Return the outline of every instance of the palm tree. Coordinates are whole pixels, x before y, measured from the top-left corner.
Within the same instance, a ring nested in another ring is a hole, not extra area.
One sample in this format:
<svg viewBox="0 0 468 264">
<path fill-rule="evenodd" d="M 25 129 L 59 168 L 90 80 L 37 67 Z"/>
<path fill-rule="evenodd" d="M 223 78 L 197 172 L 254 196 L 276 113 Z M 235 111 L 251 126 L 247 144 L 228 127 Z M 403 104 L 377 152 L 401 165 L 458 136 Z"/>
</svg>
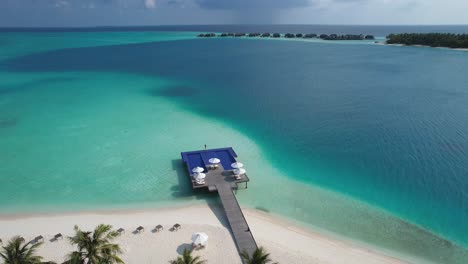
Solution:
<svg viewBox="0 0 468 264">
<path fill-rule="evenodd" d="M 207 262 L 205 260 L 201 260 L 199 256 L 193 257 L 191 254 L 192 252 L 186 249 L 184 249 L 182 256 L 180 256 L 176 259 L 168 262 L 171 264 L 203 264 Z"/>
<path fill-rule="evenodd" d="M 24 239 L 19 236 L 14 236 L 8 243 L 5 247 L 2 247 L 2 252 L 0 252 L 0 256 L 3 260 L 5 264 L 37 264 L 42 263 L 42 257 L 36 255 L 36 249 L 43 243 L 32 244 L 32 241 L 24 244 Z"/>
<path fill-rule="evenodd" d="M 261 248 L 257 248 L 253 253 L 252 256 L 249 255 L 247 251 L 243 251 L 241 255 L 241 256 L 245 261 L 246 264 L 264 264 L 271 263 L 272 261 L 269 257 L 270 254 L 262 247 L 259 247 Z M 278 264 L 276 262 L 272 264 Z"/>
<path fill-rule="evenodd" d="M 69 254 L 68 259 L 65 263 L 70 264 L 105 264 L 124 263 L 119 256 L 122 252 L 119 245 L 110 243 L 119 236 L 119 232 L 111 230 L 113 226 L 101 224 L 97 226 L 93 232 L 87 232 L 80 230 L 77 225 L 74 228 L 76 236 L 68 238 L 71 244 L 77 246 L 78 250 Z"/>
</svg>

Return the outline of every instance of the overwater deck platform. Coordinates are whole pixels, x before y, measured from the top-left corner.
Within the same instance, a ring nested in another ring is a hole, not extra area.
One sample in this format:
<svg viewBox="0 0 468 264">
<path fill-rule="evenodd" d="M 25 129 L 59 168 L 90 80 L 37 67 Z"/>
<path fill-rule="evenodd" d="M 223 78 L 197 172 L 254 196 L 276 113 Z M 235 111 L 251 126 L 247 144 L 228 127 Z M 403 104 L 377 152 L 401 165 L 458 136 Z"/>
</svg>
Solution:
<svg viewBox="0 0 468 264">
<path fill-rule="evenodd" d="M 198 189 L 205 188 L 212 192 L 217 192 L 220 197 L 225 213 L 231 228 L 232 234 L 239 252 L 247 251 L 250 255 L 257 249 L 257 245 L 235 196 L 233 190 L 238 188 L 238 184 L 243 184 L 247 189 L 247 183 L 249 179 L 246 173 L 239 178 L 235 178 L 233 172 L 232 163 L 236 162 L 237 155 L 232 148 L 227 148 L 203 150 L 185 152 L 181 152 L 182 160 L 186 164 L 188 175 L 192 182 L 193 189 Z M 198 184 L 192 177 L 192 169 L 196 167 L 201 167 L 205 169 L 206 178 L 204 184 Z M 208 169 L 210 164 L 208 160 L 212 158 L 217 158 L 221 161 L 217 169 Z"/>
</svg>

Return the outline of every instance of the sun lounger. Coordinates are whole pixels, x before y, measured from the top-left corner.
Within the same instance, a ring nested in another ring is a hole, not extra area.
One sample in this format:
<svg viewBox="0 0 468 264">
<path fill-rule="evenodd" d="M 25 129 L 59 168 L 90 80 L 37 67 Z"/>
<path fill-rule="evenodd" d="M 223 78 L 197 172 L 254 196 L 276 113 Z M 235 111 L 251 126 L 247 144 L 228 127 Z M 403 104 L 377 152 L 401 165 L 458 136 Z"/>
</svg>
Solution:
<svg viewBox="0 0 468 264">
<path fill-rule="evenodd" d="M 162 230 L 163 230 L 163 226 L 162 225 L 158 225 L 155 227 L 155 231 L 158 232 Z"/>
<path fill-rule="evenodd" d="M 192 243 L 192 249 L 195 250 L 200 250 L 205 248 L 205 245 L 201 244 L 198 244 Z"/>
<path fill-rule="evenodd" d="M 178 231 L 181 227 L 181 225 L 177 223 L 173 226 L 172 230 L 173 228 L 174 231 Z"/>
<path fill-rule="evenodd" d="M 59 233 L 54 236 L 54 240 L 63 239 L 63 237 L 61 233 Z"/>
<path fill-rule="evenodd" d="M 40 236 L 35 237 L 34 241 L 35 243 L 42 242 L 44 241 L 44 237 L 42 235 L 38 235 Z"/>
<path fill-rule="evenodd" d="M 137 232 L 135 233 L 139 233 L 143 231 L 144 231 L 144 227 L 140 226 L 138 227 L 137 227 L 135 231 Z"/>
<path fill-rule="evenodd" d="M 121 228 L 120 228 L 116 231 L 120 234 L 125 233 L 125 229 Z"/>
</svg>

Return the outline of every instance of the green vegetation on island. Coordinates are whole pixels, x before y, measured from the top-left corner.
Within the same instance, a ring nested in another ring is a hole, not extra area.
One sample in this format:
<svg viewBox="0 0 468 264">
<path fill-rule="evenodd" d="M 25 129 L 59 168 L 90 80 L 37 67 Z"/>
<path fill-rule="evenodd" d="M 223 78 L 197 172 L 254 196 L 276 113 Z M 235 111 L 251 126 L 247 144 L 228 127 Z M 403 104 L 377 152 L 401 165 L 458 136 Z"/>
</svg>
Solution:
<svg viewBox="0 0 468 264">
<path fill-rule="evenodd" d="M 68 260 L 64 263 L 69 264 L 101 264 L 124 263 L 119 255 L 123 253 L 118 244 L 114 244 L 111 242 L 120 235 L 117 231 L 112 231 L 112 226 L 102 224 L 97 226 L 93 232 L 80 230 L 77 225 L 74 227 L 75 235 L 68 238 L 70 243 L 78 249 L 68 255 Z"/>
<path fill-rule="evenodd" d="M 206 261 L 201 259 L 199 256 L 193 257 L 192 255 L 192 251 L 188 250 L 189 249 L 184 249 L 182 256 L 180 256 L 173 260 L 169 261 L 170 264 L 202 264 L 206 263 Z"/>
<path fill-rule="evenodd" d="M 387 44 L 417 45 L 427 46 L 434 47 L 459 48 L 468 48 L 468 34 L 437 33 L 404 33 L 402 34 L 390 34 L 387 38 Z"/>
<path fill-rule="evenodd" d="M 0 253 L 0 257 L 3 261 L 4 264 L 37 264 L 54 263 L 52 262 L 42 262 L 42 257 L 36 254 L 37 248 L 43 244 L 41 243 L 33 243 L 31 242 L 25 243 L 25 239 L 19 236 L 15 236 L 9 241 L 7 245 L 3 247 Z"/>
<path fill-rule="evenodd" d="M 268 264 L 270 263 L 275 264 L 279 264 L 277 263 L 272 263 L 272 260 L 270 259 L 270 255 L 263 247 L 259 247 L 251 254 L 253 255 L 249 255 L 248 252 L 244 251 L 240 254 L 246 264 Z"/>
<path fill-rule="evenodd" d="M 83 231 L 77 226 L 74 227 L 74 236 L 68 238 L 69 243 L 74 246 L 76 250 L 68 254 L 66 260 L 61 264 L 125 264 L 120 256 L 124 253 L 119 245 L 111 242 L 121 235 L 118 231 L 113 230 L 111 225 L 100 224 L 92 231 Z M 44 244 L 36 239 L 26 243 L 24 238 L 20 236 L 15 236 L 10 240 L 0 250 L 0 263 L 7 264 L 58 264 L 52 261 L 42 262 L 43 257 L 37 255 L 37 249 Z M 272 263 L 270 255 L 263 247 L 259 247 L 250 255 L 244 251 L 241 255 L 242 259 L 248 264 L 265 264 Z M 169 261 L 170 264 L 203 264 L 209 262 L 206 260 L 202 260 L 200 256 L 192 256 L 192 250 L 184 249 L 183 254 L 174 259 Z"/>
</svg>

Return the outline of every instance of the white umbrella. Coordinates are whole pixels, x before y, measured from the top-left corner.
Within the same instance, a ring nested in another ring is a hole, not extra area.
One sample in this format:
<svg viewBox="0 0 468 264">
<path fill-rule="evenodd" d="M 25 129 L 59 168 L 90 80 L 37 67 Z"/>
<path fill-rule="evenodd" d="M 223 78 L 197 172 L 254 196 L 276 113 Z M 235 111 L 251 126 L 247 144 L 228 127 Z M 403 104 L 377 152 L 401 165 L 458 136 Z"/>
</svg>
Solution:
<svg viewBox="0 0 468 264">
<path fill-rule="evenodd" d="M 236 163 L 232 163 L 231 166 L 231 167 L 235 168 L 239 169 L 237 168 L 242 168 L 244 165 L 243 164 L 239 162 L 234 162 Z"/>
<path fill-rule="evenodd" d="M 206 174 L 202 173 L 196 173 L 198 174 L 194 177 L 198 180 L 201 180 L 205 178 L 206 176 Z"/>
<path fill-rule="evenodd" d="M 213 164 L 217 164 L 221 162 L 220 161 L 218 158 L 211 158 L 210 157 L 209 162 Z"/>
<path fill-rule="evenodd" d="M 242 168 L 238 169 L 233 170 L 234 174 L 237 175 L 241 175 L 246 173 L 246 170 Z"/>
<path fill-rule="evenodd" d="M 208 240 L 208 235 L 206 233 L 198 232 L 199 233 L 194 233 L 192 236 L 192 242 L 196 245 L 205 245 Z"/>
<path fill-rule="evenodd" d="M 198 167 L 198 166 L 194 168 L 193 167 L 192 172 L 197 173 L 203 172 L 205 170 L 201 167 Z"/>
</svg>

